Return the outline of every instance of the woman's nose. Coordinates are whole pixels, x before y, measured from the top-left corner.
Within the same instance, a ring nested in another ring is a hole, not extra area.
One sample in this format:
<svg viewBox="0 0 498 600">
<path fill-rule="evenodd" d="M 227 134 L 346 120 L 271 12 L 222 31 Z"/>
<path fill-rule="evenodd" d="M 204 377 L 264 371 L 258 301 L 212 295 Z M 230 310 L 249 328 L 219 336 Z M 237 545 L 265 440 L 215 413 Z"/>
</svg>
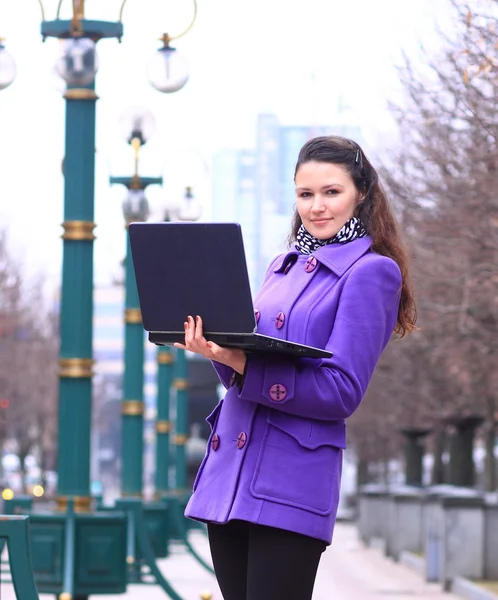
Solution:
<svg viewBox="0 0 498 600">
<path fill-rule="evenodd" d="M 314 199 L 312 206 L 312 212 L 317 213 L 323 212 L 325 208 L 325 203 L 324 205 L 323 199 L 320 194 L 317 194 Z"/>
</svg>

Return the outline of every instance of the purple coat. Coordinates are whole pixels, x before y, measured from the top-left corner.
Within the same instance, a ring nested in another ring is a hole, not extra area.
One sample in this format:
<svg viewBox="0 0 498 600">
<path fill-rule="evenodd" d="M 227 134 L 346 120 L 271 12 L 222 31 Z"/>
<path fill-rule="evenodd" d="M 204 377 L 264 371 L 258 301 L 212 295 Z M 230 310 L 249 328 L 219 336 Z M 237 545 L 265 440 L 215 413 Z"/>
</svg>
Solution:
<svg viewBox="0 0 498 600">
<path fill-rule="evenodd" d="M 242 388 L 230 381 L 234 370 L 218 363 L 213 363 L 228 393 L 207 419 L 212 429 L 205 457 L 199 469 L 185 514 L 192 519 L 222 523 L 234 518 L 280 528 L 319 538 L 330 545 L 338 506 L 343 450 L 346 445 L 346 420 L 357 409 L 366 391 L 379 358 L 390 338 L 396 324 L 401 285 L 400 270 L 394 261 L 371 251 L 371 237 L 366 237 L 344 244 L 332 244 L 319 248 L 310 258 L 293 251 L 279 256 L 271 264 L 255 303 L 259 333 L 327 349 L 334 353 L 330 359 L 293 358 L 253 354 L 249 356 Z"/>
</svg>

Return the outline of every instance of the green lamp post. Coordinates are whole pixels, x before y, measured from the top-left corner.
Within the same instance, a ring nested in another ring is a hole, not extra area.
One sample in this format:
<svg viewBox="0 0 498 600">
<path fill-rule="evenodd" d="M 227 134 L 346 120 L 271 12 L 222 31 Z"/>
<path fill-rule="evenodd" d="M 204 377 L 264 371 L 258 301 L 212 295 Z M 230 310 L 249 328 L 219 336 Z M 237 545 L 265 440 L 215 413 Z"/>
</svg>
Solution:
<svg viewBox="0 0 498 600">
<path fill-rule="evenodd" d="M 188 469 L 186 448 L 189 432 L 188 407 L 188 362 L 186 352 L 180 349 L 173 350 L 159 347 L 158 354 L 156 444 L 156 497 L 166 501 L 170 511 L 173 537 L 182 538 L 188 543 L 185 537 L 186 524 L 183 515 L 183 509 L 190 493 L 187 489 Z M 164 221 L 196 221 L 201 217 L 202 207 L 192 192 L 192 187 L 188 186 L 185 190 L 184 197 L 179 205 L 167 207 L 164 216 Z M 169 476 L 171 449 L 174 456 L 174 480 L 172 488 Z M 174 403 L 174 414 L 173 427 L 171 427 L 169 417 L 171 399 Z M 169 393 L 172 388 L 173 394 Z"/>
<path fill-rule="evenodd" d="M 59 0 L 56 19 L 46 21 L 41 0 L 42 13 L 41 36 L 60 40 L 56 71 L 66 84 L 65 154 L 63 164 L 64 188 L 63 258 L 60 309 L 59 399 L 57 512 L 41 514 L 31 512 L 30 541 L 34 574 L 39 592 L 55 594 L 61 600 L 86 600 L 89 595 L 124 593 L 128 582 L 127 553 L 129 545 L 129 520 L 123 512 L 93 512 L 90 488 L 90 439 L 93 363 L 93 244 L 94 238 L 95 119 L 96 109 L 95 76 L 98 70 L 97 43 L 104 38 L 121 39 L 123 32 L 121 18 L 126 0 L 122 1 L 119 20 L 115 22 L 89 19 L 85 15 L 85 0 L 72 0 L 72 17 L 68 19 L 59 18 L 63 0 Z M 183 70 L 178 77 L 178 56 L 166 48 L 168 44 L 164 43 L 150 64 L 149 80 L 155 88 L 164 92 L 176 91 L 182 87 L 186 80 Z M 9 85 L 9 77 L 1 78 L 9 61 L 4 46 L 0 43 L 0 87 Z M 138 467 L 127 485 L 131 489 L 137 489 Z M 126 385 L 139 387 L 136 379 Z M 128 429 L 135 431 L 137 423 L 131 423 Z M 157 67 L 158 63 L 166 68 L 161 72 Z M 140 193 L 131 186 L 130 193 Z"/>
<path fill-rule="evenodd" d="M 157 351 L 157 406 L 156 423 L 155 427 L 156 431 L 155 480 L 155 496 L 158 501 L 169 493 L 170 487 L 170 481 L 169 477 L 170 467 L 170 438 L 171 430 L 170 403 L 171 398 L 170 393 L 173 381 L 174 355 L 172 349 L 165 347 L 159 347 Z"/>
<path fill-rule="evenodd" d="M 178 349 L 173 351 L 161 348 L 158 352 L 158 361 L 164 361 L 170 365 L 174 362 L 174 368 L 169 367 L 168 376 L 168 381 L 173 377 L 172 386 L 174 390 L 175 406 L 174 433 L 171 440 L 174 446 L 175 466 L 175 477 L 174 481 L 175 495 L 184 494 L 187 483 L 187 468 L 186 444 L 189 432 L 188 413 L 188 363 L 185 351 Z M 177 220 L 192 222 L 199 219 L 202 212 L 202 206 L 194 195 L 191 186 L 187 186 L 182 201 L 179 206 L 167 208 L 164 215 L 164 221 L 168 222 Z M 164 443 L 164 447 L 157 445 L 156 458 L 156 474 L 159 473 L 160 481 L 164 482 L 168 481 L 168 475 L 166 469 L 169 469 L 169 449 Z M 169 393 L 162 381 L 158 379 L 158 423 L 169 410 Z M 164 488 L 158 487 L 158 480 L 156 476 L 156 493 L 160 495 Z M 159 406 L 161 410 L 161 417 L 159 413 Z M 159 370 L 158 374 L 164 376 Z"/>
<path fill-rule="evenodd" d="M 122 496 L 140 497 L 142 493 L 143 473 L 143 428 L 144 406 L 143 398 L 144 378 L 144 334 L 129 240 L 127 235 L 127 249 L 125 261 L 125 339 L 123 401 L 122 408 L 122 458 L 121 491 Z M 153 133 L 155 126 L 154 119 L 151 113 L 143 109 L 133 108 L 123 115 L 121 123 L 125 138 L 134 150 L 135 158 L 135 171 L 132 177 L 110 177 L 110 183 L 124 185 L 128 190 L 128 194 L 123 204 L 123 212 L 127 228 L 131 222 L 147 221 L 149 210 L 144 190 L 150 185 L 160 185 L 163 181 L 161 177 L 140 177 L 138 173 L 140 150 Z"/>
<path fill-rule="evenodd" d="M 58 482 L 58 507 L 64 510 L 69 499 L 73 500 L 75 509 L 88 510 L 91 504 L 90 489 L 90 435 L 93 357 L 92 344 L 93 293 L 94 189 L 95 155 L 95 120 L 96 108 L 95 77 L 98 67 L 96 42 L 104 38 L 121 38 L 123 31 L 122 23 L 116 22 L 86 20 L 84 14 L 84 0 L 73 1 L 73 19 L 66 20 L 43 21 L 41 29 L 44 38 L 55 37 L 62 41 L 55 69 L 67 85 L 65 93 L 66 109 L 65 155 L 63 168 L 65 187 L 64 191 L 63 254 L 60 318 Z"/>
</svg>

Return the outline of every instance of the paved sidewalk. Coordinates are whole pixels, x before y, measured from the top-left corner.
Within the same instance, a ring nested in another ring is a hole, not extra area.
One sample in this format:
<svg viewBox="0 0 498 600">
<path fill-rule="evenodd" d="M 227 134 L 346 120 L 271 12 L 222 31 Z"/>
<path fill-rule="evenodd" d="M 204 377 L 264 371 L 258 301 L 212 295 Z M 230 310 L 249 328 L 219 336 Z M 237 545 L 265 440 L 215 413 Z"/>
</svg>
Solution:
<svg viewBox="0 0 498 600">
<path fill-rule="evenodd" d="M 322 559 L 317 578 L 313 600 L 380 600 L 384 597 L 393 600 L 412 600 L 419 597 L 425 600 L 457 600 L 455 595 L 443 592 L 438 584 L 427 584 L 418 574 L 406 567 L 385 558 L 379 550 L 365 547 L 358 539 L 355 525 L 339 523 L 336 528 L 335 536 L 333 545 L 327 549 Z M 173 547 L 171 557 L 159 562 L 161 570 L 171 584 L 184 600 L 199 600 L 203 591 L 211 591 L 213 600 L 222 600 L 215 578 L 196 562 L 181 546 Z M 131 585 L 125 595 L 117 596 L 93 596 L 102 600 L 163 600 L 169 597 L 157 586 L 145 586 Z M 193 532 L 191 536 L 192 544 L 203 558 L 209 560 L 209 551 L 206 537 L 200 532 Z M 4 584 L 1 591 L 1 600 L 17 600 L 11 587 Z M 41 595 L 40 600 L 54 600 L 53 595 Z"/>
</svg>

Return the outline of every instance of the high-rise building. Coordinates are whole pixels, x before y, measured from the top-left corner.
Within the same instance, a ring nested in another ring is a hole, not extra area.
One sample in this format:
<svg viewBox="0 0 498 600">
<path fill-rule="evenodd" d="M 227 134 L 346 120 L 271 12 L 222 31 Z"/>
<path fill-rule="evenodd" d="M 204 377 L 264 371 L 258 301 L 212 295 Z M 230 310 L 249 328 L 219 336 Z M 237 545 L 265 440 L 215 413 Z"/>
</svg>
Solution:
<svg viewBox="0 0 498 600">
<path fill-rule="evenodd" d="M 245 150 L 224 150 L 215 155 L 213 162 L 213 196 L 212 221 L 217 222 L 238 222 L 242 228 L 246 257 L 252 290 L 254 293 L 257 280 L 258 256 L 259 241 L 258 237 L 259 233 L 258 204 L 256 195 L 255 156 L 253 151 Z"/>
</svg>

